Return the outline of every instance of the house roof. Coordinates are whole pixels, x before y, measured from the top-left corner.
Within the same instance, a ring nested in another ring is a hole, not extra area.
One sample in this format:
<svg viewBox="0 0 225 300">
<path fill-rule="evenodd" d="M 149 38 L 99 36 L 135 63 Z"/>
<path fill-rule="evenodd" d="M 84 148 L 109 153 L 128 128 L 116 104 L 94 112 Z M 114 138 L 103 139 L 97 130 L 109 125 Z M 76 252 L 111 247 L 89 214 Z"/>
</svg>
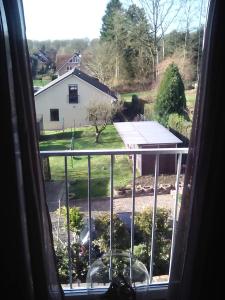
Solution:
<svg viewBox="0 0 225 300">
<path fill-rule="evenodd" d="M 65 54 L 57 55 L 56 60 L 56 72 L 60 70 L 65 64 L 69 62 L 69 60 L 75 56 L 77 56 L 80 54 L 78 53 L 74 52 L 76 53 L 70 54 Z"/>
<path fill-rule="evenodd" d="M 71 70 L 60 76 L 46 85 L 35 93 L 34 96 L 38 95 L 44 91 L 45 91 L 70 76 L 75 76 L 79 78 L 93 86 L 103 92 L 109 95 L 115 99 L 117 99 L 116 95 L 115 94 L 112 90 L 108 89 L 110 88 L 99 81 L 99 80 L 95 78 L 90 76 L 83 72 L 78 69 L 74 68 L 76 69 Z"/>
<path fill-rule="evenodd" d="M 183 142 L 179 139 L 167 129 L 156 121 L 140 121 L 138 122 L 115 122 L 114 124 L 123 141 L 127 145 L 140 145 L 161 144 L 177 144 Z"/>
<path fill-rule="evenodd" d="M 56 60 L 56 70 L 58 70 L 64 63 L 70 59 L 71 55 L 65 54 L 65 55 L 63 54 L 61 55 L 57 55 Z"/>
</svg>

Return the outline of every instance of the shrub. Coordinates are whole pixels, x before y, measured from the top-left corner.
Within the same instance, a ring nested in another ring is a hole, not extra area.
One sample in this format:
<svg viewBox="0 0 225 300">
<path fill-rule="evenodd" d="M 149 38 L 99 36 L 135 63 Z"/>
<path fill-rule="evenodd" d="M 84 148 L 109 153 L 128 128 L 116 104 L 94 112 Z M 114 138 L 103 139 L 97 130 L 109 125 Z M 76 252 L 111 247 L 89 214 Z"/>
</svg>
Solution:
<svg viewBox="0 0 225 300">
<path fill-rule="evenodd" d="M 83 220 L 84 215 L 85 214 L 81 213 L 79 208 L 77 207 L 72 207 L 70 208 L 69 209 L 69 214 L 70 226 L 70 230 L 76 234 L 79 234 L 82 229 L 83 229 L 84 223 L 84 218 Z M 66 227 L 67 225 L 67 211 L 65 206 L 61 207 L 61 212 L 60 212 L 64 217 L 64 223 Z M 59 214 L 59 208 L 57 213 Z"/>
<path fill-rule="evenodd" d="M 71 254 L 72 272 L 72 276 L 73 282 L 77 280 L 77 279 L 81 281 L 81 282 L 85 282 L 86 278 L 87 271 L 88 265 L 88 251 L 83 248 L 80 243 L 72 243 L 71 246 Z M 59 277 L 60 283 L 68 283 L 69 281 L 69 268 L 68 249 L 66 244 L 57 244 L 55 249 L 56 257 L 56 263 Z"/>
<path fill-rule="evenodd" d="M 155 116 L 154 115 L 154 106 L 153 108 L 152 104 L 145 104 L 144 108 L 144 112 L 145 120 L 154 120 Z"/>
<path fill-rule="evenodd" d="M 58 76 L 54 74 L 53 75 L 52 73 L 51 78 L 52 81 L 58 78 Z"/>
<path fill-rule="evenodd" d="M 190 134 L 192 125 L 192 123 L 187 121 L 184 116 L 174 113 L 175 114 L 170 114 L 168 120 L 168 127 L 172 128 L 173 129 L 189 139 L 190 138 Z"/>
<path fill-rule="evenodd" d="M 124 114 L 128 120 L 133 120 L 136 116 L 141 114 L 142 116 L 144 113 L 144 104 L 135 93 L 134 95 L 133 93 L 132 97 L 131 102 L 124 102 Z"/>
<path fill-rule="evenodd" d="M 168 270 L 170 254 L 171 234 L 170 211 L 165 209 L 157 209 L 156 220 L 154 263 L 153 276 L 158 275 L 167 274 Z M 150 260 L 151 246 L 152 216 L 152 209 L 147 209 L 142 212 L 137 212 L 135 216 L 135 225 L 134 240 L 135 244 L 134 249 L 134 254 L 148 269 Z M 95 237 L 93 241 L 93 249 L 92 258 L 97 258 L 101 254 L 109 252 L 110 228 L 110 217 L 109 213 L 102 213 L 94 219 Z M 74 280 L 78 279 L 84 281 L 86 277 L 88 265 L 88 248 L 84 248 L 79 241 L 71 244 L 71 252 L 73 273 L 72 275 Z M 130 250 L 130 232 L 125 224 L 117 215 L 113 215 L 113 246 L 114 250 Z M 57 267 L 61 283 L 67 283 L 69 278 L 68 261 L 68 251 L 66 245 L 57 244 L 56 251 Z M 71 228 L 80 228 L 78 224 L 82 224 L 79 217 L 77 221 L 73 223 Z M 71 214 L 79 215 L 79 209 L 76 207 L 77 212 L 75 214 L 73 209 Z M 118 263 L 118 271 L 122 265 Z M 95 254 L 98 252 L 97 257 Z"/>
<path fill-rule="evenodd" d="M 171 234 L 170 215 L 170 211 L 165 209 L 158 209 L 156 215 L 156 228 L 155 235 L 156 239 L 154 255 L 154 275 L 166 274 L 168 269 L 170 253 Z M 137 258 L 145 264 L 147 268 L 149 268 L 149 264 L 151 248 L 151 243 L 152 221 L 152 209 L 147 209 L 142 212 L 136 214 L 135 219 L 135 245 L 134 252 Z"/>
<path fill-rule="evenodd" d="M 157 117 L 158 121 L 164 125 L 167 126 L 168 119 L 170 114 L 175 113 L 181 115 L 185 115 L 186 104 L 186 100 L 184 90 L 184 85 L 180 74 L 177 66 L 173 63 L 168 66 L 166 70 L 163 78 L 160 84 L 158 92 L 154 109 Z"/>
<path fill-rule="evenodd" d="M 98 246 L 101 252 L 102 252 L 106 253 L 109 249 L 110 229 L 109 227 L 110 223 L 110 215 L 107 213 L 101 213 L 95 220 L 95 226 L 96 234 L 97 238 L 93 241 L 94 245 Z M 113 243 L 114 249 L 119 249 L 124 250 L 129 248 L 130 244 L 130 235 L 127 228 L 117 215 L 113 215 Z"/>
</svg>

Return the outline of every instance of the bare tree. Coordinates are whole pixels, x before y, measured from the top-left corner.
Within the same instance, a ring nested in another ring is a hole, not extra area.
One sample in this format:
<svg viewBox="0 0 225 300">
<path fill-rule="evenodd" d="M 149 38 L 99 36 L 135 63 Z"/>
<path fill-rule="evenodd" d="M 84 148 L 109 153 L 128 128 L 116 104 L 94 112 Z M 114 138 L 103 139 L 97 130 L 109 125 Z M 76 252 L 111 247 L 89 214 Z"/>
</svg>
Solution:
<svg viewBox="0 0 225 300">
<path fill-rule="evenodd" d="M 140 6 L 144 9 L 150 25 L 151 30 L 150 34 L 154 35 L 153 36 L 153 54 L 152 58 L 153 62 L 153 71 L 154 79 L 156 80 L 158 73 L 157 68 L 159 61 L 159 47 L 160 41 L 164 39 L 165 32 L 166 32 L 177 16 L 181 5 L 181 1 L 179 0 L 138 0 Z M 134 1 L 131 2 L 134 3 Z"/>
<path fill-rule="evenodd" d="M 121 105 L 118 100 L 112 103 L 109 103 L 101 101 L 95 102 L 97 101 L 94 102 L 90 102 L 90 103 L 87 109 L 88 109 L 88 116 L 89 120 L 95 128 L 95 132 L 96 138 L 95 142 L 99 144 L 99 138 L 101 134 L 108 124 L 111 123 L 113 117 L 120 109 L 121 111 Z"/>
<path fill-rule="evenodd" d="M 115 68 L 115 61 L 114 56 L 115 50 L 112 44 L 107 42 L 101 42 L 98 40 L 94 40 L 89 47 L 89 48 L 84 51 L 83 56 L 83 63 L 85 67 L 87 72 L 91 74 L 102 82 L 106 84 L 111 86 L 112 84 L 112 78 L 114 78 Z"/>
<path fill-rule="evenodd" d="M 183 53 L 183 65 L 182 69 L 184 69 L 186 58 L 187 60 L 187 53 L 189 42 L 190 33 L 194 30 L 198 29 L 198 48 L 197 69 L 197 76 L 198 78 L 199 68 L 199 63 L 200 57 L 199 57 L 201 41 L 201 32 L 200 28 L 205 26 L 206 20 L 208 1 L 209 0 L 183 0 L 183 4 L 181 12 L 182 13 L 183 29 L 184 33 L 185 31 L 185 37 Z"/>
</svg>

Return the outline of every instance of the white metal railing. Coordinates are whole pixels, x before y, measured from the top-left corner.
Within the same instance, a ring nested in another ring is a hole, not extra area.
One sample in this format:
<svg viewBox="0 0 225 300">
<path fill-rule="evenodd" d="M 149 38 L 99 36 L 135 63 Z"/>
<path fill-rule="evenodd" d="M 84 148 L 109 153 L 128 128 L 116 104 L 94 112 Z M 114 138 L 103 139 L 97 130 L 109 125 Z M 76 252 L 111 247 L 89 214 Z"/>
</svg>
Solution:
<svg viewBox="0 0 225 300">
<path fill-rule="evenodd" d="M 176 225 L 178 205 L 178 201 L 179 179 L 181 172 L 182 155 L 188 153 L 188 148 L 156 148 L 154 149 L 126 149 L 80 150 L 52 151 L 40 151 L 41 157 L 64 157 L 65 186 L 65 190 L 67 217 L 68 254 L 69 262 L 69 285 L 71 290 L 73 288 L 72 279 L 71 245 L 69 227 L 70 220 L 69 219 L 69 202 L 68 179 L 67 157 L 76 156 L 87 156 L 88 160 L 87 159 L 88 176 L 87 180 L 88 184 L 88 194 L 87 198 L 88 202 L 88 217 L 89 239 L 89 267 L 92 263 L 91 250 L 93 237 L 92 236 L 92 209 L 91 192 L 90 188 L 91 184 L 91 157 L 94 156 L 105 155 L 110 156 L 110 245 L 109 247 L 111 252 L 113 248 L 113 181 L 114 159 L 114 155 L 129 155 L 133 156 L 132 193 L 131 231 L 130 240 L 130 251 L 133 255 L 134 245 L 134 228 L 135 206 L 136 190 L 135 192 L 136 169 L 136 156 L 142 154 L 150 154 L 155 156 L 154 188 L 153 214 L 152 221 L 151 245 L 150 266 L 149 271 L 150 285 L 152 284 L 153 274 L 154 257 L 155 241 L 157 201 L 157 191 L 159 171 L 159 159 L 161 155 L 169 155 L 173 154 L 178 156 L 176 169 L 175 198 L 173 210 L 173 221 L 171 245 L 171 250 L 169 268 L 169 277 L 170 275 L 173 255 L 175 234 L 176 230 Z"/>
</svg>

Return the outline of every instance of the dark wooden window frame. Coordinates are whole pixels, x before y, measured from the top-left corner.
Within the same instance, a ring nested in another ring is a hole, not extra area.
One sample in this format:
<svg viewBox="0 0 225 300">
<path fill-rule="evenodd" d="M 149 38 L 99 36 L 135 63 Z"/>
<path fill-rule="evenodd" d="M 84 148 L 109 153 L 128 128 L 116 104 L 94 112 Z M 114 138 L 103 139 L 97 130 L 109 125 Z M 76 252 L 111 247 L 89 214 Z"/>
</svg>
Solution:
<svg viewBox="0 0 225 300">
<path fill-rule="evenodd" d="M 59 121 L 59 109 L 50 109 L 50 121 Z"/>
<path fill-rule="evenodd" d="M 78 85 L 76 84 L 72 84 L 68 86 L 69 94 L 69 103 L 73 104 L 77 104 L 78 102 Z"/>
</svg>

